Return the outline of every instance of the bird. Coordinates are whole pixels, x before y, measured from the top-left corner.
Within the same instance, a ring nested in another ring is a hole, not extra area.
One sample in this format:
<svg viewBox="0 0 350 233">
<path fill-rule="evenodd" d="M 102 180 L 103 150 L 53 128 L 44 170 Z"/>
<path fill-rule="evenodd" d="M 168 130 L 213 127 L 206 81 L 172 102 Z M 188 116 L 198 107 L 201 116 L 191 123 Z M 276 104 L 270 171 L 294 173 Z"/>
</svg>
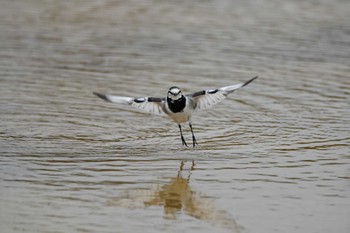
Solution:
<svg viewBox="0 0 350 233">
<path fill-rule="evenodd" d="M 127 105 L 139 110 L 150 113 L 160 115 L 166 115 L 171 118 L 174 122 L 178 124 L 182 145 L 188 147 L 183 135 L 181 124 L 188 122 L 192 135 L 192 140 L 193 148 L 198 144 L 193 131 L 191 118 L 194 112 L 200 110 L 204 110 L 209 108 L 225 99 L 230 94 L 236 90 L 249 84 L 259 77 L 256 76 L 245 82 L 214 89 L 208 89 L 188 94 L 183 94 L 181 89 L 179 87 L 175 86 L 170 87 L 167 93 L 167 96 L 162 98 L 156 97 L 138 97 L 138 98 L 106 94 L 102 94 L 98 92 L 93 92 L 93 94 L 108 102 L 117 103 Z"/>
</svg>

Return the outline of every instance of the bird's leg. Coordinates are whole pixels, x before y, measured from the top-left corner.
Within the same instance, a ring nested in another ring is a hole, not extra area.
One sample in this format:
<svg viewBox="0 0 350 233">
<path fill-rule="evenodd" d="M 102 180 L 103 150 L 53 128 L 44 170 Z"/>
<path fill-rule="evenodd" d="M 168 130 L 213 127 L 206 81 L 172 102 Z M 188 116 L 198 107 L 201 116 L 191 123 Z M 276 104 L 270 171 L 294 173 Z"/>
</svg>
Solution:
<svg viewBox="0 0 350 233">
<path fill-rule="evenodd" d="M 183 136 L 181 126 L 182 125 L 178 124 L 180 131 L 180 133 L 183 147 L 185 145 L 187 148 L 188 146 Z"/>
<path fill-rule="evenodd" d="M 191 130 L 193 142 L 193 149 L 197 143 L 198 146 L 198 144 L 195 138 L 192 127 L 191 123 L 189 123 L 190 128 Z"/>
</svg>

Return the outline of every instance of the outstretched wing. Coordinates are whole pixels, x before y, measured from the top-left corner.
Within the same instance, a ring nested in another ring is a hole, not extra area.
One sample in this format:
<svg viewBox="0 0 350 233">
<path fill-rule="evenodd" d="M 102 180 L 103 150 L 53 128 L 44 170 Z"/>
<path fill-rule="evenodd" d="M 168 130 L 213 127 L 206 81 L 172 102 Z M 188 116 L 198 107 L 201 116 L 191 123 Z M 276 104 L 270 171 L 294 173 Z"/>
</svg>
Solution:
<svg viewBox="0 0 350 233">
<path fill-rule="evenodd" d="M 196 110 L 200 110 L 207 109 L 220 102 L 226 98 L 228 94 L 232 93 L 233 92 L 237 89 L 238 89 L 247 85 L 257 78 L 259 77 L 257 76 L 243 83 L 222 87 L 217 89 L 209 90 L 205 90 L 193 93 L 193 94 L 187 95 L 193 99 L 194 107 Z"/>
<path fill-rule="evenodd" d="M 110 102 L 124 104 L 129 105 L 139 110 L 154 114 L 163 115 L 164 113 L 163 108 L 165 100 L 164 98 L 147 97 L 137 98 L 110 95 L 93 92 L 96 96 L 100 97 L 100 98 Z"/>
</svg>

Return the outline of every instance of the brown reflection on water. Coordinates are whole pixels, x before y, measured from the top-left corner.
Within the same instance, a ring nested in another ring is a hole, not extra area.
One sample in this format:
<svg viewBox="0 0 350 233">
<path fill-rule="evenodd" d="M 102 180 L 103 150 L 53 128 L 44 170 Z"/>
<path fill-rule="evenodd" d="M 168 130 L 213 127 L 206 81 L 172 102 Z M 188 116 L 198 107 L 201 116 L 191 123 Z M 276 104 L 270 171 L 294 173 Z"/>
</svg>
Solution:
<svg viewBox="0 0 350 233">
<path fill-rule="evenodd" d="M 193 190 L 190 185 L 190 178 L 192 173 L 195 169 L 195 162 L 193 159 L 187 175 L 184 166 L 186 161 L 181 161 L 177 175 L 171 178 L 167 184 L 159 185 L 149 188 L 128 190 L 120 197 L 116 197 L 108 201 L 108 205 L 112 206 L 128 208 L 141 208 L 155 206 L 164 207 L 164 218 L 169 219 L 176 219 L 178 214 L 184 214 L 206 222 L 210 224 L 233 230 L 233 232 L 239 232 L 239 228 L 232 216 L 228 213 L 215 207 L 212 200 L 204 194 Z"/>
</svg>

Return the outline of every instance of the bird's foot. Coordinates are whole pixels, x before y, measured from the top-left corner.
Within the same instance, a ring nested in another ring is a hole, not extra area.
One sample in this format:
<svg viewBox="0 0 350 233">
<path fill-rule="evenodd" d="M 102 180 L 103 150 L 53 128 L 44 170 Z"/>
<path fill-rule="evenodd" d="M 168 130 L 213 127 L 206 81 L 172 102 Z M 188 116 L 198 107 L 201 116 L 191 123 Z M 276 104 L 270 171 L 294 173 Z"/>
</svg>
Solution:
<svg viewBox="0 0 350 233">
<path fill-rule="evenodd" d="M 193 144 L 193 148 L 195 148 L 195 145 L 199 145 L 198 144 L 194 135 L 192 136 Z"/>
<path fill-rule="evenodd" d="M 188 146 L 183 136 L 181 134 L 182 145 L 188 147 Z"/>
</svg>

